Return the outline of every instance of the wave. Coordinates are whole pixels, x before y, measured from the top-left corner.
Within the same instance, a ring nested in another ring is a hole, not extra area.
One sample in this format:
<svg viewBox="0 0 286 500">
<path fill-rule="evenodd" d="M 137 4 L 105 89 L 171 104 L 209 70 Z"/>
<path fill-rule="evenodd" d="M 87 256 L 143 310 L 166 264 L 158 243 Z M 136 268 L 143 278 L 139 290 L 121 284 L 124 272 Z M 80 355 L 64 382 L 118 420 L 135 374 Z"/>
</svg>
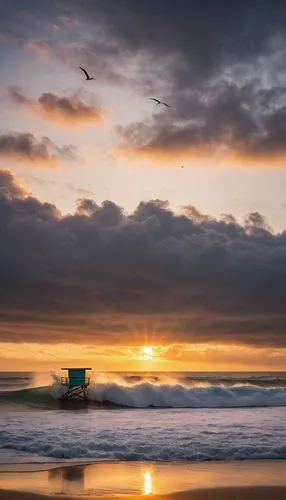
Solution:
<svg viewBox="0 0 286 500">
<path fill-rule="evenodd" d="M 115 383 L 101 384 L 89 388 L 87 392 L 87 396 L 89 400 L 94 401 L 100 404 L 110 403 L 123 407 L 140 408 L 223 408 L 254 407 L 277 406 L 286 406 L 286 389 L 280 388 L 263 388 L 239 385 L 231 388 L 221 386 L 201 387 L 188 387 L 178 384 L 171 385 L 167 384 L 158 385 L 145 382 L 130 386 L 122 386 Z"/>
<path fill-rule="evenodd" d="M 216 380 L 209 381 L 205 378 L 198 378 L 182 376 L 172 377 L 166 375 L 141 377 L 137 375 L 136 381 L 130 376 L 98 374 L 86 391 L 87 401 L 62 401 L 61 398 L 65 390 L 56 375 L 52 375 L 53 381 L 50 386 L 30 387 L 24 389 L 0 392 L 0 404 L 11 404 L 16 406 L 41 409 L 66 408 L 80 407 L 84 404 L 92 408 L 177 408 L 231 408 L 254 407 L 277 407 L 286 406 L 286 392 L 285 381 L 274 377 L 267 381 L 265 377 L 260 380 L 255 379 L 248 380 L 235 378 L 221 379 L 219 384 Z"/>
<path fill-rule="evenodd" d="M 16 414 L 9 411 L 1 413 L 0 430 L 0 462 L 39 462 L 49 460 L 53 461 L 72 460 L 122 460 L 126 461 L 181 460 L 189 460 L 200 461 L 205 460 L 286 459 L 285 429 L 285 408 L 261 408 L 256 411 L 251 408 L 218 410 L 208 409 L 179 410 L 169 409 L 111 411 L 107 409 L 91 412 L 89 408 L 78 412 L 62 411 L 37 411 L 28 413 L 21 411 Z"/>
</svg>

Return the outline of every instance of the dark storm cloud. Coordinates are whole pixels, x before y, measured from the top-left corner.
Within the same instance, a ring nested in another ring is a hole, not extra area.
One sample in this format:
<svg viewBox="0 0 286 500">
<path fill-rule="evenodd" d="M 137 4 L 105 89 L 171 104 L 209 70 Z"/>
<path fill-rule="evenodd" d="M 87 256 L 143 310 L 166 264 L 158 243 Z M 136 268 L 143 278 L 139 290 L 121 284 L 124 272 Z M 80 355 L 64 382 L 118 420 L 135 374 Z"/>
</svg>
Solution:
<svg viewBox="0 0 286 500">
<path fill-rule="evenodd" d="M 70 11 L 74 17 L 79 18 L 89 26 L 94 38 L 83 44 L 86 50 L 86 56 L 94 54 L 94 46 L 107 56 L 116 55 L 118 62 L 137 56 L 140 69 L 138 73 L 144 89 L 144 82 L 152 82 L 149 75 L 153 72 L 153 82 L 163 74 L 169 81 L 165 81 L 167 89 L 172 84 L 170 97 L 179 102 L 181 93 L 193 88 L 197 88 L 222 74 L 226 70 L 238 64 L 253 65 L 260 58 L 266 57 L 263 67 L 265 73 L 269 68 L 270 56 L 284 49 L 283 43 L 279 44 L 279 38 L 285 34 L 286 7 L 280 0 L 243 0 L 238 2 L 203 0 L 199 2 L 195 0 L 178 0 L 175 5 L 173 0 L 164 0 L 137 2 L 130 0 L 95 0 L 64 2 L 66 6 L 70 5 Z M 241 68 L 242 77 L 246 77 L 245 68 Z M 275 62 L 283 66 L 283 59 Z M 260 74 L 259 79 L 266 75 Z M 151 66 L 147 65 L 148 60 Z"/>
<path fill-rule="evenodd" d="M 157 58 L 158 64 L 162 63 L 162 58 L 172 54 L 180 55 L 187 64 L 185 69 L 192 78 L 190 82 L 197 78 L 205 78 L 213 75 L 221 64 L 232 59 L 241 60 L 250 60 L 263 52 L 266 48 L 270 36 L 276 33 L 280 28 L 284 28 L 286 13 L 285 5 L 279 0 L 243 0 L 238 2 L 203 0 L 199 2 L 195 0 L 179 0 L 174 4 L 173 0 L 158 0 L 154 3 L 150 0 L 135 3 L 131 0 L 96 0 L 72 2 L 74 15 L 81 15 L 85 21 L 89 20 L 101 25 L 102 29 L 119 42 L 122 50 L 136 52 L 148 50 Z M 176 81 L 186 76 L 183 71 L 173 75 Z"/>
<path fill-rule="evenodd" d="M 108 64 L 120 66 L 124 60 L 139 56 L 140 76 L 150 82 L 150 72 L 156 69 L 155 79 L 168 67 L 169 77 L 173 81 L 175 91 L 180 87 L 184 89 L 217 75 L 224 66 L 236 62 L 253 62 L 258 56 L 265 55 L 269 49 L 269 41 L 278 34 L 283 34 L 286 17 L 286 6 L 279 0 L 242 0 L 238 2 L 203 0 L 178 0 L 175 5 L 173 0 L 164 0 L 137 2 L 129 0 L 62 0 L 46 4 L 43 8 L 33 2 L 26 2 L 25 9 L 20 1 L 11 6 L 7 3 L 3 8 L 3 24 L 8 27 L 10 19 L 15 29 L 15 16 L 24 16 L 31 21 L 28 25 L 30 32 L 30 42 L 49 43 L 51 48 L 56 52 L 69 47 L 74 50 L 73 61 L 81 55 L 101 70 L 112 73 L 113 68 L 108 68 Z M 150 69 L 145 64 L 146 60 L 156 63 Z M 106 56 L 107 66 L 103 60 L 102 56 Z M 80 31 L 79 24 L 84 28 Z"/>
<path fill-rule="evenodd" d="M 184 208 L 185 214 L 177 215 L 169 209 L 167 202 L 157 200 L 141 203 L 133 213 L 127 214 L 112 201 L 106 201 L 100 205 L 89 199 L 79 200 L 76 214 L 63 217 L 53 205 L 41 202 L 24 192 L 12 175 L 5 171 L 0 174 L 0 334 L 3 341 L 24 341 L 58 342 L 62 341 L 114 343 L 142 343 L 143 331 L 154 331 L 152 342 L 231 342 L 259 346 L 286 346 L 285 324 L 286 274 L 286 233 L 274 234 L 268 227 L 264 218 L 258 213 L 248 215 L 244 226 L 238 225 L 232 217 L 218 221 L 208 215 L 202 215 L 192 206 Z"/>
<path fill-rule="evenodd" d="M 57 146 L 52 140 L 47 137 L 36 139 L 33 134 L 27 132 L 25 133 L 8 133 L 0 134 L 0 158 L 22 161 L 31 165 L 35 164 L 39 166 L 52 167 L 58 166 L 63 161 L 70 161 L 75 159 L 75 147 L 71 145 L 67 145 L 62 147 Z"/>
<path fill-rule="evenodd" d="M 225 0 L 177 0 L 162 0 L 138 2 L 131 0 L 63 0 L 46 4 L 43 9 L 31 1 L 23 9 L 20 2 L 5 5 L 2 23 L 10 28 L 7 37 L 11 36 L 11 27 L 21 26 L 19 38 L 27 48 L 35 52 L 42 58 L 57 58 L 74 70 L 79 65 L 86 65 L 99 81 L 128 85 L 140 92 L 144 99 L 154 94 L 173 105 L 170 113 L 157 114 L 145 123 L 133 124 L 120 131 L 126 142 L 121 146 L 150 154 L 163 153 L 212 154 L 216 152 L 252 161 L 271 160 L 283 161 L 285 153 L 285 123 L 286 95 L 285 89 L 286 35 L 286 5 L 280 0 L 242 0 L 238 3 Z M 20 16 L 25 16 L 26 22 L 19 23 Z"/>
<path fill-rule="evenodd" d="M 31 32 L 34 27 L 34 32 L 45 23 L 51 27 L 59 26 L 69 29 L 78 29 L 79 21 L 93 27 L 88 37 L 79 38 L 79 34 L 75 41 L 86 41 L 85 47 L 89 48 L 89 43 L 98 43 L 106 53 L 116 51 L 119 57 L 125 54 L 149 50 L 156 56 L 159 64 L 163 57 L 172 54 L 181 55 L 187 61 L 193 76 L 212 74 L 224 58 L 248 59 L 263 52 L 270 36 L 276 33 L 280 28 L 284 28 L 286 14 L 284 4 L 279 0 L 243 0 L 231 3 L 226 0 L 218 0 L 214 3 L 210 0 L 178 0 L 175 5 L 173 0 L 164 0 L 137 2 L 130 0 L 64 0 L 41 5 L 32 1 L 25 1 L 25 5 L 20 0 L 1 6 L 1 23 L 6 29 L 17 28 L 14 20 L 24 19 L 33 21 L 33 26 L 28 25 Z"/>
<path fill-rule="evenodd" d="M 134 123 L 120 131 L 126 140 L 125 146 L 141 152 L 154 153 L 200 152 L 211 154 L 224 148 L 224 153 L 259 161 L 264 158 L 283 159 L 285 152 L 286 120 L 285 62 L 286 58 L 285 41 L 286 6 L 280 1 L 256 0 L 236 2 L 204 0 L 200 2 L 180 0 L 174 4 L 172 0 L 145 1 L 135 3 L 131 0 L 110 0 L 93 2 L 88 0 L 84 2 L 73 2 L 73 14 L 101 29 L 100 41 L 95 38 L 90 46 L 85 45 L 87 61 L 92 65 L 93 44 L 98 44 L 98 53 L 103 50 L 110 56 L 115 53 L 118 60 L 130 61 L 137 56 L 138 67 L 137 78 L 141 83 L 141 91 L 147 96 L 151 91 L 160 89 L 162 98 L 168 101 L 172 106 L 171 112 L 158 114 L 145 123 Z"/>
<path fill-rule="evenodd" d="M 75 94 L 68 96 L 60 96 L 51 92 L 42 94 L 38 99 L 34 100 L 27 98 L 19 88 L 14 87 L 10 89 L 10 96 L 13 102 L 22 106 L 28 110 L 37 114 L 54 122 L 70 126 L 84 125 L 92 123 L 98 123 L 102 121 L 102 112 L 99 106 L 92 105 L 85 102 L 79 96 Z"/>
</svg>

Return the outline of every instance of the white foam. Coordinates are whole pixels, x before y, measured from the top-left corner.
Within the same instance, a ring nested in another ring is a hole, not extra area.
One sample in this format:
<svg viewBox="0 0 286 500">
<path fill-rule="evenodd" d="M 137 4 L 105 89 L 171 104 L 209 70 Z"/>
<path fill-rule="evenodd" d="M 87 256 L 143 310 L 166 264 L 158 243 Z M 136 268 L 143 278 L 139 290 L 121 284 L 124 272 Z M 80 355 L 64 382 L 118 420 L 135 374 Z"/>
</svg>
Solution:
<svg viewBox="0 0 286 500">
<path fill-rule="evenodd" d="M 20 452 L 22 457 L 27 453 L 27 461 L 31 461 L 31 454 L 37 457 L 49 457 L 54 459 L 143 460 L 231 460 L 254 459 L 286 459 L 286 408 L 245 408 L 243 409 L 196 409 L 132 410 L 103 410 L 74 411 L 58 410 L 9 413 L 2 413 L 0 423 L 0 451 L 8 457 L 11 452 Z"/>
<path fill-rule="evenodd" d="M 133 384 L 126 384 L 123 380 L 115 382 L 113 381 L 100 382 L 90 385 L 86 392 L 88 399 L 102 404 L 107 403 L 129 407 L 138 408 L 145 408 L 149 407 L 162 408 L 216 408 L 278 406 L 286 406 L 286 388 L 269 387 L 265 388 L 249 385 L 236 385 L 232 387 L 204 385 L 194 385 L 190 387 L 178 382 L 174 380 L 167 383 L 161 383 L 141 382 Z"/>
</svg>

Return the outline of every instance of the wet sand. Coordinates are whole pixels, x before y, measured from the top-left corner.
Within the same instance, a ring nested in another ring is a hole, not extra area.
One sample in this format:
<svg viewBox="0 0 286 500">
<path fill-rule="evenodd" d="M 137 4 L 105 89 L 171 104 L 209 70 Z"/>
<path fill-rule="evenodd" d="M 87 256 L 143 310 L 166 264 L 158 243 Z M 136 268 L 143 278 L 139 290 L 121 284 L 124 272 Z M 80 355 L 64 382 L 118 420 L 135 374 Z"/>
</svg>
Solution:
<svg viewBox="0 0 286 500">
<path fill-rule="evenodd" d="M 266 487 L 244 487 L 222 488 L 213 488 L 194 490 L 184 492 L 162 495 L 156 495 L 156 500 L 243 500 L 269 500 L 273 499 L 278 500 L 285 500 L 286 496 L 286 487 Z M 51 498 L 52 496 L 35 494 L 26 492 L 16 492 L 0 490 L 0 500 L 46 500 Z M 63 500 L 75 500 L 84 497 L 64 496 L 53 496 L 54 499 Z M 138 500 L 143 497 L 131 495 L 133 496 L 120 496 L 121 500 Z M 111 500 L 115 497 L 109 496 L 94 497 L 88 496 L 89 499 L 99 498 L 102 500 Z"/>
<path fill-rule="evenodd" d="M 60 464 L 18 464 L 0 466 L 0 500 L 42 500 L 46 498 L 67 499 L 98 498 L 105 500 L 119 496 L 123 499 L 138 499 L 143 496 L 155 496 L 157 500 L 163 499 L 170 500 L 247 500 L 286 499 L 286 461 L 267 461 L 206 462 L 202 463 L 178 462 L 135 462 L 105 462 L 81 465 Z"/>
</svg>

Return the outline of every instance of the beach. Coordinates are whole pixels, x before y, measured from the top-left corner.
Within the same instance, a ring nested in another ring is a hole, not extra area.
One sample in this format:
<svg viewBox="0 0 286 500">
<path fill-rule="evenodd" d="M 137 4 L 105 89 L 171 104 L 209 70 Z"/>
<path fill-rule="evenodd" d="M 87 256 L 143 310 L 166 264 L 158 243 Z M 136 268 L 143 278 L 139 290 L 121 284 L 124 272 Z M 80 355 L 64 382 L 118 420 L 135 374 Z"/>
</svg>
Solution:
<svg viewBox="0 0 286 500">
<path fill-rule="evenodd" d="M 210 463 L 126 463 L 102 463 L 82 465 L 64 466 L 58 464 L 34 465 L 28 468 L 22 464 L 10 466 L 2 466 L 0 470 L 0 500 L 38 500 L 50 497 L 63 499 L 90 498 L 112 498 L 116 496 L 134 498 L 145 496 L 154 496 L 158 499 L 163 498 L 170 500 L 234 500 L 239 499 L 250 500 L 274 498 L 278 500 L 286 497 L 286 470 L 285 461 L 265 461 L 226 462 Z"/>
<path fill-rule="evenodd" d="M 286 496 L 286 488 L 282 487 L 253 487 L 251 488 L 218 488 L 214 489 L 189 491 L 184 493 L 164 495 L 165 496 L 156 496 L 157 500 L 163 499 L 170 500 L 241 500 L 242 498 L 245 500 L 266 500 L 271 499 L 280 500 L 284 500 Z M 51 497 L 44 495 L 32 494 L 15 492 L 3 491 L 0 490 L 0 500 L 43 500 Z M 75 499 L 75 497 L 59 496 L 60 500 L 68 500 L 71 498 Z M 140 498 L 137 496 L 127 496 L 128 500 L 136 499 Z M 112 497 L 105 497 L 100 497 L 104 500 L 111 499 Z M 89 497 L 93 499 L 98 497 Z M 120 498 L 124 500 L 124 496 Z"/>
</svg>

